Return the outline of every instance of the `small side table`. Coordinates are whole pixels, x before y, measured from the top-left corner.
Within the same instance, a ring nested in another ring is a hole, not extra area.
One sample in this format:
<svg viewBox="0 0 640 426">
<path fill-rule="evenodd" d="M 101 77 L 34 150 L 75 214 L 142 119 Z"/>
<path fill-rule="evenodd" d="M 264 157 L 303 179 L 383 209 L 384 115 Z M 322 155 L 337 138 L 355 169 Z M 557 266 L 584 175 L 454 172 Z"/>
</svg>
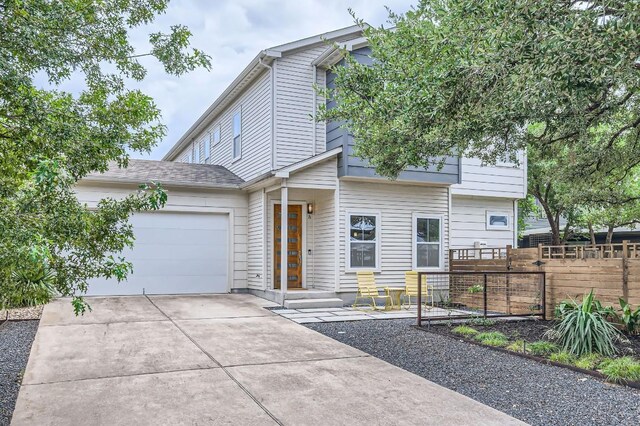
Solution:
<svg viewBox="0 0 640 426">
<path fill-rule="evenodd" d="M 405 287 L 385 287 L 385 294 L 390 296 L 393 303 L 392 309 L 401 309 L 401 296 L 405 291 Z M 385 309 L 389 308 L 385 305 Z"/>
</svg>

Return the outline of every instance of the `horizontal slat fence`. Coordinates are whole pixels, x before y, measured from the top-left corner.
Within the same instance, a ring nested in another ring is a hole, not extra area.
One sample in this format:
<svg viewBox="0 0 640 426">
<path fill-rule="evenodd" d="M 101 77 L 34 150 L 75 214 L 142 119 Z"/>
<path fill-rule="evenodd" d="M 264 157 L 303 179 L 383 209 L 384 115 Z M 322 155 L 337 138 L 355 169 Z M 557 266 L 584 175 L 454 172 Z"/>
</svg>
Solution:
<svg viewBox="0 0 640 426">
<path fill-rule="evenodd" d="M 640 306 L 640 252 L 638 245 L 626 243 L 615 245 L 586 246 L 577 251 L 572 248 L 562 250 L 557 247 L 544 247 L 514 249 L 508 246 L 505 250 L 505 256 L 496 256 L 491 259 L 486 248 L 483 257 L 470 253 L 475 249 L 467 249 L 464 258 L 460 258 L 452 249 L 450 255 L 450 271 L 518 271 L 527 272 L 540 271 L 546 273 L 546 289 L 547 317 L 551 319 L 555 306 L 563 300 L 572 299 L 579 300 L 593 288 L 597 298 L 605 305 L 610 305 L 617 308 L 621 297 L 628 301 L 633 307 Z"/>
</svg>

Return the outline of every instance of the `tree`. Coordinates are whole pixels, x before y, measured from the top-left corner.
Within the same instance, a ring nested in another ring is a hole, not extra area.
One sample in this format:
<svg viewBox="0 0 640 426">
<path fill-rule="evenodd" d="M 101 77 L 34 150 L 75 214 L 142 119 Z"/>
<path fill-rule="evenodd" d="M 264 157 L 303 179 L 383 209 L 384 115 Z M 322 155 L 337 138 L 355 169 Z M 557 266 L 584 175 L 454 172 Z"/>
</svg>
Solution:
<svg viewBox="0 0 640 426">
<path fill-rule="evenodd" d="M 129 38 L 130 30 L 150 23 L 167 8 L 167 0 L 141 0 L 134 2 L 114 0 L 90 1 L 0 0 L 0 303 L 11 304 L 10 293 L 15 290 L 17 273 L 46 270 L 57 293 L 72 297 L 76 314 L 87 309 L 82 296 L 91 277 L 113 277 L 124 280 L 132 265 L 116 254 L 133 243 L 133 235 L 128 219 L 132 212 L 162 208 L 168 196 L 157 183 L 142 184 L 140 191 L 122 200 L 103 199 L 94 211 L 78 202 L 73 191 L 74 183 L 92 172 L 105 171 L 110 165 L 126 167 L 130 152 L 148 152 L 166 133 L 160 121 L 160 112 L 150 97 L 137 90 L 127 89 L 126 81 L 142 81 L 146 72 L 140 61 L 145 55 L 157 58 L 168 73 L 178 75 L 202 66 L 209 68 L 209 57 L 200 51 L 189 48 L 190 31 L 182 25 L 172 26 L 170 34 L 154 33 L 149 36 L 150 52 L 135 52 Z M 84 80 L 84 89 L 76 95 L 59 90 L 60 83 L 72 78 Z M 42 89 L 33 82 L 36 75 L 47 78 L 50 88 Z"/>
<path fill-rule="evenodd" d="M 559 226 L 558 214 L 573 214 L 575 203 L 601 201 L 616 205 L 616 188 L 640 163 L 640 71 L 638 67 L 640 44 L 640 0 L 569 1 L 555 0 L 423 0 L 406 14 L 390 14 L 389 20 L 395 29 L 369 28 L 359 21 L 369 41 L 374 61 L 371 66 L 359 64 L 345 52 L 346 66 L 335 66 L 335 90 L 323 93 L 337 101 L 336 108 L 320 110 L 319 118 L 346 122 L 356 141 L 355 153 L 368 160 L 380 174 L 394 178 L 407 167 L 440 164 L 442 157 L 453 155 L 476 156 L 489 165 L 500 160 L 517 161 L 519 151 L 534 150 L 544 174 L 531 174 L 540 185 L 535 196 L 556 206 L 546 212 L 552 228 Z M 555 182 L 541 182 L 551 171 Z M 632 193 L 626 201 L 640 199 L 640 193 Z M 557 229 L 553 232 L 558 240 L 561 232 Z"/>
</svg>

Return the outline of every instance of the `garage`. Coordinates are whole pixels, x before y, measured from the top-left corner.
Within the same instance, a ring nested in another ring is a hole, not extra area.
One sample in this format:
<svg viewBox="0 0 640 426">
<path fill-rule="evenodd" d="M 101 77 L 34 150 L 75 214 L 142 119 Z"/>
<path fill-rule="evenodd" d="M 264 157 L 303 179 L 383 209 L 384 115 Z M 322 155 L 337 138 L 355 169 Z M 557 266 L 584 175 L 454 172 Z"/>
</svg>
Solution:
<svg viewBox="0 0 640 426">
<path fill-rule="evenodd" d="M 133 216 L 130 221 L 133 226 L 135 238 L 134 247 L 123 252 L 123 256 L 133 264 L 133 272 L 126 281 L 119 283 L 114 279 L 96 279 L 90 281 L 88 295 L 174 294 L 197 293 L 229 293 L 229 214 L 178 212 L 167 212 L 140 213 Z"/>
</svg>

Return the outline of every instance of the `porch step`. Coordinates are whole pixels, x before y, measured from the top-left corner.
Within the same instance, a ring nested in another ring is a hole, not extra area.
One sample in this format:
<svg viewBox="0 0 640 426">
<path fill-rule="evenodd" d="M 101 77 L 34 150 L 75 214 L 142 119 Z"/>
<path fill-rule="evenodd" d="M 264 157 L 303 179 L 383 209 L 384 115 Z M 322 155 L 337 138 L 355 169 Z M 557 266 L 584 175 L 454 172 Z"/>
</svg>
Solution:
<svg viewBox="0 0 640 426">
<path fill-rule="evenodd" d="M 312 308 L 336 308 L 344 306 L 344 302 L 342 299 L 335 297 L 337 298 L 313 299 L 288 299 L 284 301 L 285 308 L 289 309 Z"/>
<path fill-rule="evenodd" d="M 314 299 L 326 299 L 335 298 L 336 296 L 335 292 L 326 291 L 318 290 L 290 290 L 286 293 L 285 298 L 287 300 Z"/>
</svg>

